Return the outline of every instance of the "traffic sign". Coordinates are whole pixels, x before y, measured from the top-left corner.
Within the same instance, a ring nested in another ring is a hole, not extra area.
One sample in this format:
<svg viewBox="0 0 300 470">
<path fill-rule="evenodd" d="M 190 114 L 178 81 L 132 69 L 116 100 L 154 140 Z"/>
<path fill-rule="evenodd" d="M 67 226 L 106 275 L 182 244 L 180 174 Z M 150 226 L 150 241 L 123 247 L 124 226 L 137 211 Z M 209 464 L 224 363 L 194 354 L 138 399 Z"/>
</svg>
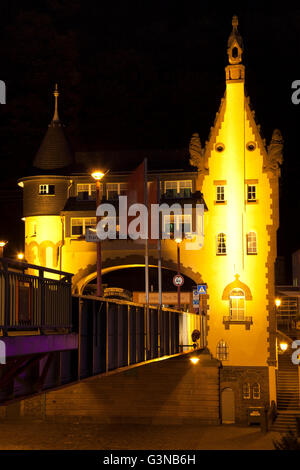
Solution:
<svg viewBox="0 0 300 470">
<path fill-rule="evenodd" d="M 197 285 L 197 290 L 198 294 L 202 295 L 206 295 L 207 293 L 207 286 L 205 285 Z"/>
<path fill-rule="evenodd" d="M 193 306 L 194 308 L 198 308 L 199 306 L 199 295 L 197 291 L 198 290 L 193 290 Z"/>
<path fill-rule="evenodd" d="M 173 282 L 174 286 L 179 287 L 181 287 L 184 283 L 184 279 L 182 275 L 178 274 L 173 277 Z"/>
<path fill-rule="evenodd" d="M 94 229 L 87 228 L 86 230 L 85 237 L 85 241 L 88 242 L 99 242 L 100 240 L 97 235 L 96 230 Z"/>
</svg>

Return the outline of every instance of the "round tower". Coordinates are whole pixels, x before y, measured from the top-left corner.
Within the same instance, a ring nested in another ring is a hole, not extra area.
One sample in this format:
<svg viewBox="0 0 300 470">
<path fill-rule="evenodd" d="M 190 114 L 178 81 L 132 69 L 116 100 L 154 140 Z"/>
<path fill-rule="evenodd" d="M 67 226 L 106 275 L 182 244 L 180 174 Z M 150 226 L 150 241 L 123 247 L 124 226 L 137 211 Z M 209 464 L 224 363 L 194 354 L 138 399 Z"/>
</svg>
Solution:
<svg viewBox="0 0 300 470">
<path fill-rule="evenodd" d="M 60 213 L 66 202 L 70 185 L 70 179 L 68 175 L 68 168 L 73 162 L 73 156 L 63 130 L 63 126 L 58 114 L 58 102 L 59 92 L 56 84 L 54 95 L 54 114 L 47 131 L 35 157 L 33 163 L 35 175 L 22 178 L 17 182 L 23 189 L 23 215 L 25 223 L 25 258 L 26 262 L 60 270 L 61 250 L 63 235 L 63 228 Z"/>
</svg>

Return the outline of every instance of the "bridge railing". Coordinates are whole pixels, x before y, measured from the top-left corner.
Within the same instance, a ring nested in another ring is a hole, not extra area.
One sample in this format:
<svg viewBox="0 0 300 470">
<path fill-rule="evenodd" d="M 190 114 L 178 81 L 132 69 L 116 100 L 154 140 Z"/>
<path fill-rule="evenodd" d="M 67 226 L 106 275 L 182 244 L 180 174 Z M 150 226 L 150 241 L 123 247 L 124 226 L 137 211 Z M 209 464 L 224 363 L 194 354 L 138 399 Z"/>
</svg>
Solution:
<svg viewBox="0 0 300 470">
<path fill-rule="evenodd" d="M 193 313 L 188 313 L 169 308 L 159 308 L 155 306 L 149 306 L 149 312 L 145 305 L 127 301 L 78 295 L 73 297 L 73 314 L 79 318 L 78 331 L 80 331 L 79 346 L 79 374 L 81 378 L 164 356 L 171 355 L 192 349 L 191 333 L 195 329 L 200 329 L 200 316 Z"/>
<path fill-rule="evenodd" d="M 71 329 L 72 325 L 72 274 L 8 259 L 9 258 L 0 258 L 0 327 L 5 334 L 10 330 L 56 329 L 63 328 Z M 38 276 L 28 273 L 38 271 Z M 50 276 L 58 278 L 56 279 L 50 278 Z"/>
</svg>

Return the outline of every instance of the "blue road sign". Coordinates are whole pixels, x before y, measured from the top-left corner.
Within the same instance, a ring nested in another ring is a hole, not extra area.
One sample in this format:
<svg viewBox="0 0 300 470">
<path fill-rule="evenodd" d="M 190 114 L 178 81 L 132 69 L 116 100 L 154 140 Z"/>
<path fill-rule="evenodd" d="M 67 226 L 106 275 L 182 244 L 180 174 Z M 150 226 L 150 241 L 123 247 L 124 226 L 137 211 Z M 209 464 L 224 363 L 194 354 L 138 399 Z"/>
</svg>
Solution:
<svg viewBox="0 0 300 470">
<path fill-rule="evenodd" d="M 202 295 L 206 295 L 207 293 L 207 286 L 205 285 L 197 285 L 197 290 L 198 294 Z"/>
<path fill-rule="evenodd" d="M 199 305 L 199 295 L 197 291 L 198 290 L 193 290 L 193 305 L 194 307 L 198 307 Z"/>
</svg>

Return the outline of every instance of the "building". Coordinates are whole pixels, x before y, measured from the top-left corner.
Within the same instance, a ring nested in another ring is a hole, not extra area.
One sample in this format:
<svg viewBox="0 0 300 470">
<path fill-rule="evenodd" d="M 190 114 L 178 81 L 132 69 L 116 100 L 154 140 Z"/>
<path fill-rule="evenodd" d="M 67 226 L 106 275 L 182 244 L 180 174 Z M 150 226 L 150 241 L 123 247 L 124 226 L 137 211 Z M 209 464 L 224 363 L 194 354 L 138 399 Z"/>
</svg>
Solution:
<svg viewBox="0 0 300 470">
<path fill-rule="evenodd" d="M 203 248 L 197 251 L 186 249 L 187 239 L 182 241 L 180 270 L 190 291 L 195 284 L 205 283 L 207 287 L 207 345 L 212 355 L 222 362 L 220 381 L 221 398 L 232 404 L 232 417 L 227 420 L 242 422 L 246 420 L 248 406 L 262 406 L 276 400 L 276 373 L 277 361 L 274 263 L 276 258 L 276 234 L 279 223 L 278 183 L 283 144 L 281 133 L 275 129 L 268 147 L 262 138 L 249 99 L 245 94 L 245 68 L 242 63 L 243 45 L 238 29 L 238 18 L 233 16 L 232 29 L 228 42 L 228 64 L 225 69 L 225 93 L 207 142 L 203 148 L 197 133 L 193 135 L 190 144 L 190 162 L 194 169 L 159 172 L 163 199 L 183 203 L 206 203 L 207 209 L 204 216 L 205 240 Z M 29 262 L 74 273 L 73 288 L 75 293 L 82 293 L 96 277 L 96 245 L 85 241 L 85 230 L 96 225 L 95 204 L 95 187 L 90 168 L 81 173 L 71 172 L 73 157 L 65 138 L 57 109 L 58 93 L 56 89 L 54 116 L 34 161 L 36 175 L 22 178 L 19 182 L 24 194 L 25 240 L 25 258 Z M 143 246 L 129 240 L 108 240 L 102 243 L 102 275 L 115 271 L 123 272 L 124 289 L 129 271 L 144 266 Z M 126 193 L 128 173 L 110 173 L 102 180 L 102 196 L 111 202 Z M 166 271 L 176 272 L 177 258 L 177 246 L 172 239 L 162 241 L 162 264 Z M 184 224 L 186 234 L 191 231 L 191 220 L 171 219 L 162 222 L 168 224 Z M 157 251 L 150 248 L 149 264 L 155 268 L 157 264 Z M 150 178 L 154 179 L 158 173 L 152 172 Z M 136 283 L 140 276 L 136 270 Z"/>
</svg>

